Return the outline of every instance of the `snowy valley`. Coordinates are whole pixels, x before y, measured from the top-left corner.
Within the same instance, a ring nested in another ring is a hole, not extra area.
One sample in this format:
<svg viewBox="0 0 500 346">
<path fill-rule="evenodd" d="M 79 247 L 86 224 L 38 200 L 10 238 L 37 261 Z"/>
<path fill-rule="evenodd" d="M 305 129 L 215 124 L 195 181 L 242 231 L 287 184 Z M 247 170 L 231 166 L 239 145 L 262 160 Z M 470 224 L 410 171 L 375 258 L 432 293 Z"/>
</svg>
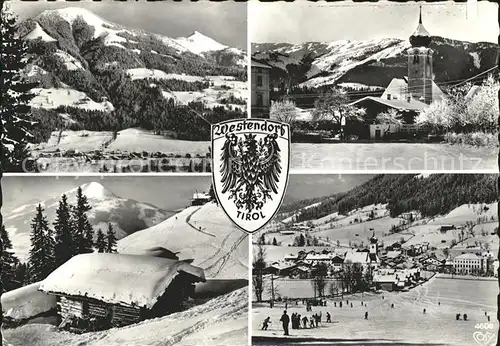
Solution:
<svg viewBox="0 0 500 346">
<path fill-rule="evenodd" d="M 23 71 L 24 77 L 36 86 L 31 90 L 34 97 L 30 102 L 33 112 L 33 121 L 40 125 L 33 129 L 31 156 L 36 160 L 43 157 L 59 170 L 62 166 L 57 159 L 72 157 L 72 161 L 80 161 L 73 156 L 93 152 L 101 153 L 100 159 L 127 158 L 130 153 L 147 151 L 149 159 L 155 152 L 174 155 L 193 155 L 200 152 L 206 156 L 209 137 L 209 123 L 245 116 L 248 96 L 246 69 L 247 59 L 245 51 L 225 45 L 195 30 L 191 36 L 173 38 L 113 23 L 84 8 L 69 7 L 45 11 L 20 23 L 19 35 L 27 44 L 31 62 Z M 133 130 L 133 138 L 124 145 L 111 145 L 121 137 L 121 132 Z M 87 170 L 98 171 L 103 168 L 92 162 Z M 64 138 L 76 138 L 71 143 Z M 190 143 L 176 143 L 179 139 Z M 61 170 L 72 170 L 66 167 Z"/>
</svg>

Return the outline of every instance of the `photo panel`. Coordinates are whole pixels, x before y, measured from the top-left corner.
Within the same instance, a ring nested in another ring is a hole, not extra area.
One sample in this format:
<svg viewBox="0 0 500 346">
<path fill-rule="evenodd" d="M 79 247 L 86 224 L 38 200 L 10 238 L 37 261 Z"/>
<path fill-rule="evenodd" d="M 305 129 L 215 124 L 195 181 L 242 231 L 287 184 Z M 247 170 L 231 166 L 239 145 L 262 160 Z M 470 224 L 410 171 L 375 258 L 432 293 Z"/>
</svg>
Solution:
<svg viewBox="0 0 500 346">
<path fill-rule="evenodd" d="M 154 176 L 58 177 L 17 175 L 3 178 L 2 268 L 3 293 L 1 299 L 3 317 L 2 334 L 6 345 L 56 345 L 60 344 L 119 345 L 152 345 L 160 343 L 195 345 L 202 343 L 222 345 L 248 345 L 248 273 L 250 236 L 236 227 L 225 214 L 214 198 L 210 176 Z"/>
<path fill-rule="evenodd" d="M 110 0 L 101 2 L 86 1 L 78 2 L 31 2 L 13 1 L 3 6 L 2 17 L 12 30 L 7 31 L 14 41 L 11 64 L 5 68 L 15 71 L 11 79 L 6 80 L 6 87 L 21 93 L 10 95 L 12 104 L 17 106 L 5 113 L 5 127 L 8 139 L 5 172 L 80 173 L 211 172 L 210 125 L 221 121 L 247 117 L 248 88 L 247 83 L 247 6 L 243 3 L 181 2 L 117 2 Z M 13 86 L 20 79 L 21 85 Z"/>
<path fill-rule="evenodd" d="M 301 344 L 323 344 L 472 345 L 495 345 L 498 329 L 497 308 L 499 260 L 497 174 L 364 174 L 312 175 L 292 175 L 284 204 L 272 224 L 252 236 L 252 345 Z"/>
<path fill-rule="evenodd" d="M 285 2 L 261 3 L 249 2 L 249 35 L 251 43 L 251 117 L 279 120 L 290 123 L 293 131 L 291 169 L 296 172 L 321 171 L 437 171 L 476 170 L 496 172 L 498 147 L 498 36 L 497 3 L 488 1 L 468 2 L 397 2 L 393 1 L 365 2 L 322 2 L 296 1 L 293 5 Z"/>
</svg>

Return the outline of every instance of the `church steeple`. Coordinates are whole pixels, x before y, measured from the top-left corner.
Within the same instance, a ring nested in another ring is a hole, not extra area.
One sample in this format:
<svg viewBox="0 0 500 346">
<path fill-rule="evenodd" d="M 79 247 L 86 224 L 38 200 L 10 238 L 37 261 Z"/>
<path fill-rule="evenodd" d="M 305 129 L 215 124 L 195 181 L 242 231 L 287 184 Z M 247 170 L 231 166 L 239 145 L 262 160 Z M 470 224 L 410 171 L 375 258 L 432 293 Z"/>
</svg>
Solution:
<svg viewBox="0 0 500 346">
<path fill-rule="evenodd" d="M 422 14 L 422 9 L 420 6 L 419 17 L 419 22 L 416 30 L 409 38 L 412 47 L 408 50 L 408 92 L 410 97 L 428 104 L 432 103 L 433 98 L 433 92 L 432 88 L 433 82 L 433 50 L 430 48 L 432 37 L 423 25 Z"/>
<path fill-rule="evenodd" d="M 420 5 L 419 22 L 417 28 L 414 33 L 410 36 L 410 42 L 413 47 L 429 47 L 432 40 L 432 38 L 428 31 L 427 31 L 423 25 L 422 20 L 422 8 Z"/>
</svg>

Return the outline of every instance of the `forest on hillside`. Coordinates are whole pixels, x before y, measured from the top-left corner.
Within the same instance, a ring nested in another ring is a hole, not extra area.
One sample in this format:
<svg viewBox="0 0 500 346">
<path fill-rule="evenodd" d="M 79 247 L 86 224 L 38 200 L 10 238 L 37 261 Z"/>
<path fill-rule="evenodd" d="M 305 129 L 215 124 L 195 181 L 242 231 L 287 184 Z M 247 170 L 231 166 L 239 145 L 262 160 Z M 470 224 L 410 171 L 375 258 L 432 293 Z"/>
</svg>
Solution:
<svg viewBox="0 0 500 346">
<path fill-rule="evenodd" d="M 412 211 L 419 211 L 424 216 L 442 215 L 463 204 L 474 203 L 492 203 L 498 200 L 497 182 L 498 176 L 491 174 L 433 174 L 427 177 L 422 177 L 410 174 L 402 175 L 378 175 L 371 180 L 355 188 L 344 194 L 332 196 L 320 204 L 302 211 L 296 216 L 294 221 L 299 222 L 321 218 L 335 212 L 345 214 L 351 210 L 372 204 L 387 203 L 392 218 L 402 213 Z"/>
</svg>

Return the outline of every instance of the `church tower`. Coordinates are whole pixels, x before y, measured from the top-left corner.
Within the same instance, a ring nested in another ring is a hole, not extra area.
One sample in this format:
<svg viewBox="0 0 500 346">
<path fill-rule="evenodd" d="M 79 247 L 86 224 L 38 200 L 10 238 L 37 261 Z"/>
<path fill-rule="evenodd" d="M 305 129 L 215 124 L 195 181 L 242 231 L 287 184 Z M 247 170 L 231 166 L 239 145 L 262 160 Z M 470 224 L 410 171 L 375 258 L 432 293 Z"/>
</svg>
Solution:
<svg viewBox="0 0 500 346">
<path fill-rule="evenodd" d="M 422 23 L 422 17 L 421 6 L 420 9 L 419 24 L 414 33 L 410 37 L 410 42 L 412 47 L 408 49 L 408 97 L 410 96 L 414 99 L 418 100 L 427 104 L 431 104 L 433 97 L 432 93 L 433 71 L 433 58 L 432 60 L 433 51 L 430 47 L 432 38 L 428 31 L 424 27 Z"/>
<path fill-rule="evenodd" d="M 373 234 L 371 238 L 370 239 L 370 244 L 369 253 L 372 254 L 379 256 L 378 255 L 378 240 L 375 236 L 375 234 L 373 230 Z"/>
</svg>

